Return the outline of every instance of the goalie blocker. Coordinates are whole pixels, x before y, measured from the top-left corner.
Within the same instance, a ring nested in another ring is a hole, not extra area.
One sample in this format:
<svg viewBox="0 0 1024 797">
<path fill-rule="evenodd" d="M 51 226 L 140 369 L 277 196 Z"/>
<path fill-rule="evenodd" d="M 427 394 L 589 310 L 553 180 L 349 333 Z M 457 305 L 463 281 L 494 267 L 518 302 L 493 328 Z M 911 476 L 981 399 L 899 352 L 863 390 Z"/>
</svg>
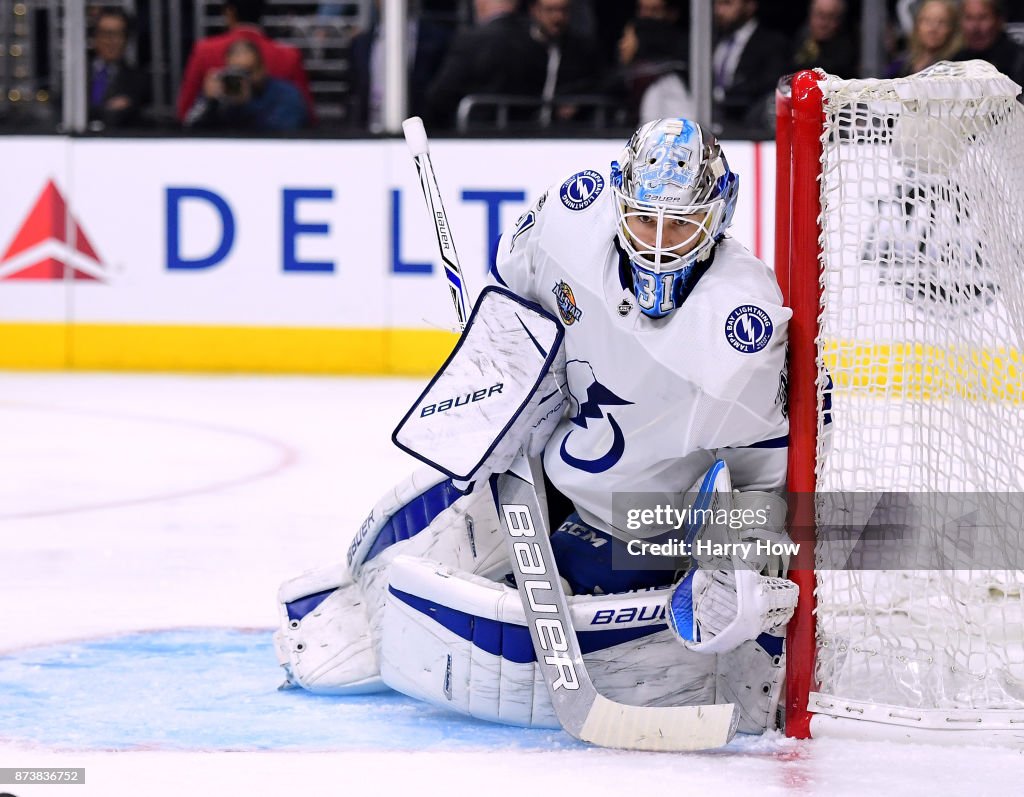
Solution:
<svg viewBox="0 0 1024 797">
<path fill-rule="evenodd" d="M 520 451 L 531 457 L 540 453 L 561 417 L 567 401 L 565 394 L 565 356 L 561 346 L 564 333 L 558 321 L 549 313 L 503 289 L 492 286 L 482 291 L 455 349 L 393 433 L 393 441 L 399 447 L 453 479 L 456 486 L 467 492 L 492 474 L 506 471 Z"/>
</svg>

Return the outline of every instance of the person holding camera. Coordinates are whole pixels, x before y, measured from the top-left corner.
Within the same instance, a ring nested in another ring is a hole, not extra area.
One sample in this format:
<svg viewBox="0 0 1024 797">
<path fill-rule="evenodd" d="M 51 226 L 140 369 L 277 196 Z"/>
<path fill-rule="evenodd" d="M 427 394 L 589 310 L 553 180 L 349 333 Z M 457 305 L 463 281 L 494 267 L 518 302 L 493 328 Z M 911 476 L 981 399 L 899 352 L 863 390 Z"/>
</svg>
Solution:
<svg viewBox="0 0 1024 797">
<path fill-rule="evenodd" d="M 308 119 L 305 103 L 299 90 L 286 80 L 270 77 L 267 73 L 259 48 L 250 41 L 242 39 L 233 43 L 227 51 L 225 68 L 208 73 L 204 80 L 202 92 L 189 111 L 184 121 L 184 127 L 194 129 L 275 132 L 298 130 L 306 126 Z"/>
<path fill-rule="evenodd" d="M 238 40 L 246 40 L 258 47 L 267 73 L 273 77 L 285 80 L 297 87 L 304 98 L 310 123 L 315 123 L 315 107 L 301 53 L 296 47 L 278 42 L 270 38 L 262 26 L 262 19 L 268 0 L 223 0 L 223 15 L 227 29 L 224 33 L 204 38 L 196 42 L 189 57 L 182 79 L 177 101 L 177 117 L 182 123 L 201 94 L 208 73 L 224 68 L 228 49 Z"/>
</svg>

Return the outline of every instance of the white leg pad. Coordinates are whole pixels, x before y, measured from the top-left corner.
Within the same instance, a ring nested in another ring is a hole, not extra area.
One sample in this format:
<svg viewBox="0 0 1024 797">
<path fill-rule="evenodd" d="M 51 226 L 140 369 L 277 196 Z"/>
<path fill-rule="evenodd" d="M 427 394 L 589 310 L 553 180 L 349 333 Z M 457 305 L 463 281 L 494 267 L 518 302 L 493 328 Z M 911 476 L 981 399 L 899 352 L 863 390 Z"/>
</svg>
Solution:
<svg viewBox="0 0 1024 797">
<path fill-rule="evenodd" d="M 325 570 L 309 572 L 282 584 L 278 596 L 281 625 L 274 638 L 279 664 L 285 669 L 288 686 L 300 686 L 312 692 L 327 694 L 356 694 L 388 690 L 379 676 L 379 659 L 369 636 L 369 623 L 362 591 L 348 576 L 345 566 L 339 565 Z M 289 613 L 289 605 L 303 598 L 320 602 L 300 619 L 295 611 Z"/>
<path fill-rule="evenodd" d="M 350 566 L 340 565 L 303 574 L 284 583 L 278 592 L 280 627 L 274 637 L 278 660 L 286 672 L 286 686 L 299 686 L 318 693 L 351 694 L 387 689 L 380 677 L 379 654 L 380 626 L 387 597 L 388 574 L 393 560 L 404 553 L 423 556 L 475 573 L 504 575 L 508 568 L 504 538 L 489 491 L 483 490 L 463 496 L 439 512 L 425 528 L 395 543 L 390 536 L 377 543 L 393 515 L 443 479 L 422 469 L 389 492 L 374 508 L 350 550 Z"/>
<path fill-rule="evenodd" d="M 398 556 L 390 569 L 390 596 L 382 621 L 381 670 L 384 681 L 394 689 L 432 704 L 483 719 L 533 727 L 559 727 L 537 667 L 519 596 L 516 589 L 421 559 Z M 701 705 L 715 703 L 716 657 L 693 653 L 680 646 L 666 626 L 664 607 L 667 588 L 618 595 L 569 597 L 571 616 L 582 643 L 586 665 L 599 691 L 614 700 L 640 705 Z"/>
<path fill-rule="evenodd" d="M 778 708 L 785 677 L 786 667 L 782 638 L 766 634 L 761 635 L 758 639 L 745 642 L 727 653 L 719 654 L 717 693 L 719 703 L 732 703 L 738 706 L 740 713 L 738 731 L 742 733 L 758 734 L 778 726 Z"/>
<path fill-rule="evenodd" d="M 394 544 L 363 565 L 360 572 L 358 582 L 365 596 L 371 631 L 375 644 L 379 645 L 383 609 L 387 601 L 389 576 L 392 564 L 397 557 L 404 556 L 420 557 L 475 574 L 502 577 L 509 569 L 504 537 L 489 490 L 480 490 L 463 497 L 439 514 L 427 528 L 410 539 Z"/>
</svg>

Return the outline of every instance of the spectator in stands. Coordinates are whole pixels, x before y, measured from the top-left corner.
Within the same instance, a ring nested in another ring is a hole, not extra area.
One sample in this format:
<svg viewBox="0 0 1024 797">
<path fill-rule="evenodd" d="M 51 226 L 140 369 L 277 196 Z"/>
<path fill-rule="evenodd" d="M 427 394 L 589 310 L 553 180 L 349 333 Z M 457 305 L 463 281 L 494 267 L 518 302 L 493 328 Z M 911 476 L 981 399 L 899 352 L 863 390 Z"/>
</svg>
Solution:
<svg viewBox="0 0 1024 797">
<path fill-rule="evenodd" d="M 777 80 L 787 71 L 789 46 L 783 35 L 759 26 L 757 16 L 758 0 L 714 0 L 713 11 L 717 42 L 713 52 L 713 105 L 716 124 L 740 126 L 748 133 L 768 133 L 773 127 L 774 110 L 773 101 Z"/>
<path fill-rule="evenodd" d="M 313 101 L 301 54 L 297 48 L 275 42 L 267 36 L 260 26 L 265 4 L 264 0 L 224 0 L 224 14 L 229 30 L 225 33 L 200 40 L 194 46 L 186 67 L 178 97 L 177 112 L 179 120 L 183 122 L 195 103 L 209 75 L 224 67 L 228 50 L 235 41 L 244 40 L 251 42 L 259 49 L 262 63 L 269 76 L 290 82 L 301 92 L 307 107 L 307 117 L 314 121 Z"/>
<path fill-rule="evenodd" d="M 351 120 L 354 126 L 367 128 L 374 133 L 382 129 L 382 115 L 384 91 L 384 57 L 383 28 L 380 15 L 380 0 L 376 0 L 374 17 L 370 29 L 356 35 L 351 41 L 350 62 L 352 85 Z M 408 62 L 408 99 L 410 115 L 424 116 L 427 89 L 442 64 L 451 38 L 448 28 L 420 16 L 418 2 L 412 2 L 408 10 L 407 58 Z"/>
<path fill-rule="evenodd" d="M 125 54 L 129 31 L 129 19 L 122 8 L 102 8 L 97 15 L 93 31 L 94 53 L 90 68 L 88 86 L 88 120 L 92 129 L 122 128 L 138 125 L 140 121 L 140 112 L 146 97 L 146 85 L 142 74 L 126 61 Z"/>
<path fill-rule="evenodd" d="M 558 95 L 591 94 L 597 90 L 602 80 L 597 47 L 594 41 L 575 34 L 569 29 L 571 18 L 570 0 L 531 0 L 529 10 L 531 22 L 530 32 L 532 37 L 542 48 L 542 57 L 546 65 L 544 82 L 541 97 L 545 104 L 542 110 L 541 122 L 546 125 L 553 120 L 562 122 L 569 121 L 580 116 L 580 108 L 576 105 L 560 104 L 552 109 L 549 103 Z"/>
<path fill-rule="evenodd" d="M 635 19 L 655 19 L 674 25 L 678 25 L 682 16 L 681 0 L 637 0 Z"/>
<path fill-rule="evenodd" d="M 684 44 L 684 34 L 678 29 L 652 17 L 631 19 L 626 25 L 618 47 L 620 71 L 618 79 L 620 91 L 624 91 L 630 115 L 627 125 L 641 124 L 652 119 L 677 117 L 694 118 L 696 108 L 685 81 L 687 65 L 679 56 Z"/>
<path fill-rule="evenodd" d="M 918 72 L 939 61 L 951 59 L 960 49 L 962 43 L 958 26 L 959 10 L 954 0 L 925 0 L 914 10 L 913 25 L 906 51 L 888 67 L 885 74 L 886 78 L 904 77 Z"/>
<path fill-rule="evenodd" d="M 474 0 L 475 25 L 456 34 L 440 71 L 427 92 L 425 120 L 434 128 L 451 128 L 455 126 L 457 110 L 461 99 L 474 94 L 502 95 L 539 100 L 544 88 L 547 65 L 543 50 L 531 36 L 529 20 L 517 13 L 517 0 Z M 519 121 L 536 117 L 536 108 L 510 113 L 510 119 Z"/>
<path fill-rule="evenodd" d="M 846 78 L 855 77 L 857 69 L 857 50 L 855 38 L 846 26 L 847 0 L 812 0 L 806 22 L 797 35 L 793 59 L 792 71 L 814 68 L 820 68 L 831 74 Z"/>
<path fill-rule="evenodd" d="M 285 80 L 268 76 L 259 46 L 246 39 L 240 39 L 228 47 L 225 69 L 208 73 L 204 81 L 203 92 L 186 116 L 185 126 L 191 129 L 260 132 L 274 132 L 295 131 L 305 126 L 308 118 L 304 100 L 296 87 Z"/>
<path fill-rule="evenodd" d="M 965 46 L 954 56 L 954 60 L 982 59 L 988 62 L 1019 84 L 1024 83 L 1024 49 L 1011 40 L 1006 32 L 1006 12 L 1003 0 L 964 0 L 961 7 L 961 30 Z"/>
<path fill-rule="evenodd" d="M 661 48 L 671 41 L 672 49 L 668 56 L 681 61 L 687 61 L 689 52 L 689 44 L 687 35 L 680 23 L 682 18 L 682 0 L 637 0 L 636 9 L 634 20 L 652 20 L 668 24 L 663 27 L 670 32 L 665 34 L 663 39 L 658 42 L 657 46 Z M 621 62 L 621 37 L 619 57 Z M 627 32 L 624 25 L 623 33 Z"/>
</svg>

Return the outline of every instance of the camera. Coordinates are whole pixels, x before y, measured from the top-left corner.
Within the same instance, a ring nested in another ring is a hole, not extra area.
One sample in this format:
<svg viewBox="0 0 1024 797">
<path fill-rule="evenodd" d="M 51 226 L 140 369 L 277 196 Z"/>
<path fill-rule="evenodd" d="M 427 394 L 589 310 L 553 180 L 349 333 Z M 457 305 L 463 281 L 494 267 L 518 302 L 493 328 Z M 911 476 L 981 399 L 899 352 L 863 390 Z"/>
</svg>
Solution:
<svg viewBox="0 0 1024 797">
<path fill-rule="evenodd" d="M 246 88 L 249 78 L 247 70 L 229 67 L 220 72 L 220 78 L 222 82 L 225 97 L 233 99 L 238 99 L 245 96 Z"/>
</svg>

